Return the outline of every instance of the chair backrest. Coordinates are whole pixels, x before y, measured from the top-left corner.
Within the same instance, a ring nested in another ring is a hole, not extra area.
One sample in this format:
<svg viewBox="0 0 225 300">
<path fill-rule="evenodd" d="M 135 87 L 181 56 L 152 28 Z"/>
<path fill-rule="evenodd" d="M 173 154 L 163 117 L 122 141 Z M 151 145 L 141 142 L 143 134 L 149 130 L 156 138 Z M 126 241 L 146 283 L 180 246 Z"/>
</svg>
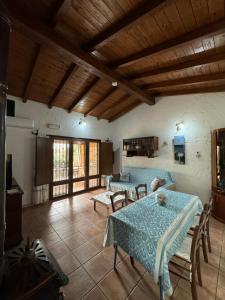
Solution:
<svg viewBox="0 0 225 300">
<path fill-rule="evenodd" d="M 209 213 L 211 214 L 213 207 L 214 202 L 214 198 L 212 197 L 211 197 L 208 204 Z"/>
<path fill-rule="evenodd" d="M 211 197 L 209 201 L 209 203 L 204 204 L 204 210 L 206 215 L 205 228 L 205 234 L 207 231 L 207 226 L 209 229 L 209 223 L 212 210 L 213 206 L 213 198 Z"/>
<path fill-rule="evenodd" d="M 135 187 L 137 198 L 138 200 L 143 197 L 147 195 L 147 184 L 139 184 L 139 185 Z"/>
<path fill-rule="evenodd" d="M 194 233 L 192 241 L 191 252 L 191 259 L 193 267 L 193 269 L 195 269 L 198 262 L 196 259 L 199 256 L 197 255 L 200 249 L 201 244 L 201 240 L 204 233 L 206 221 L 206 213 L 207 212 L 203 211 L 200 217 L 199 225 L 197 225 L 194 229 Z"/>
<path fill-rule="evenodd" d="M 116 205 L 114 204 L 122 203 L 123 206 L 126 205 L 124 206 L 128 205 L 128 199 L 127 192 L 126 190 L 124 191 L 119 191 L 110 196 L 112 207 L 112 211 L 114 212 L 119 209 L 121 208 L 116 208 Z M 120 197 L 120 199 L 115 199 L 118 197 Z"/>
</svg>

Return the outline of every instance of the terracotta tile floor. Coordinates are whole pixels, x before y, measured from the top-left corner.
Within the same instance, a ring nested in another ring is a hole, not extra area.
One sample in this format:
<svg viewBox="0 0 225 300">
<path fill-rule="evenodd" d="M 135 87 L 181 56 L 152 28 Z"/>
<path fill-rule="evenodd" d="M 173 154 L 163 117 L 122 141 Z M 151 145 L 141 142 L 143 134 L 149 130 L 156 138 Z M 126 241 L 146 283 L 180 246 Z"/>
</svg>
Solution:
<svg viewBox="0 0 225 300">
<path fill-rule="evenodd" d="M 132 268 L 130 264 L 129 257 L 124 252 L 120 250 L 117 265 L 117 272 L 114 272 L 112 268 L 114 251 L 112 247 L 104 249 L 102 245 L 104 231 L 106 220 L 106 208 L 97 204 L 97 213 L 93 209 L 93 202 L 89 200 L 93 195 L 104 190 L 98 190 L 93 192 L 77 196 L 72 199 L 67 199 L 33 208 L 25 209 L 23 213 L 23 227 L 24 237 L 29 236 L 33 238 L 42 238 L 45 242 L 56 258 L 64 271 L 69 277 L 70 281 L 68 285 L 63 288 L 66 300 L 87 299 L 92 300 L 115 299 L 113 300 L 127 299 L 150 300 L 159 299 L 159 290 L 157 285 L 153 281 L 147 272 L 136 262 L 136 269 Z M 209 263 L 207 264 L 202 261 L 202 270 L 203 288 L 198 287 L 199 300 L 225 300 L 225 225 L 213 219 L 211 221 L 211 236 L 213 253 L 209 255 Z M 172 280 L 174 287 L 174 293 L 171 299 L 180 300 L 187 300 L 192 299 L 190 287 L 188 283 L 172 275 Z"/>
</svg>

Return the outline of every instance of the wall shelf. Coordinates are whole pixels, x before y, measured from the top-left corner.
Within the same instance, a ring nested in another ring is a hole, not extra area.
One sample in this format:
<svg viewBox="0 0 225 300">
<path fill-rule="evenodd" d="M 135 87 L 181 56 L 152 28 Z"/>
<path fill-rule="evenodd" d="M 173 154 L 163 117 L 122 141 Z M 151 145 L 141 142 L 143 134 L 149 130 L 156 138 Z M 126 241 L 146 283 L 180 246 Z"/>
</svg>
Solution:
<svg viewBox="0 0 225 300">
<path fill-rule="evenodd" d="M 157 154 L 158 148 L 158 137 L 152 136 L 150 137 L 142 137 L 138 138 L 124 139 L 123 142 L 123 151 L 126 151 L 126 155 L 127 157 L 140 156 L 147 156 L 148 158 L 152 158 L 158 156 Z"/>
</svg>

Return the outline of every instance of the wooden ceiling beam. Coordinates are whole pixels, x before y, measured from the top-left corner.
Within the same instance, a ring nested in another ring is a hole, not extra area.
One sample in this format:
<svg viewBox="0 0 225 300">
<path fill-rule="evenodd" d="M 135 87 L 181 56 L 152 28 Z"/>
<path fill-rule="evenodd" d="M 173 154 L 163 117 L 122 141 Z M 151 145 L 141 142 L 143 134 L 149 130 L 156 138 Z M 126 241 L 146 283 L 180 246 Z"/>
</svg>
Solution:
<svg viewBox="0 0 225 300">
<path fill-rule="evenodd" d="M 25 85 L 25 87 L 22 98 L 23 98 L 23 102 L 27 102 L 27 97 L 28 99 L 29 93 L 31 88 L 34 75 L 37 68 L 38 63 L 39 59 L 39 54 L 40 56 L 42 46 L 39 44 L 38 44 L 35 50 L 35 51 L 32 63 L 31 68 L 29 72 L 27 81 Z M 67 8 L 68 10 L 68 5 L 70 4 L 71 6 L 71 0 L 59 0 L 59 1 L 56 7 L 55 8 L 53 13 L 51 13 L 51 14 L 46 21 L 47 24 L 51 24 L 55 23 L 58 16 L 60 14 Z M 51 102 L 51 98 L 50 101 L 48 105 L 50 107 L 52 107 Z M 58 86 L 57 88 L 53 96 L 54 96 L 58 89 Z M 54 98 L 53 101 L 54 103 Z"/>
<path fill-rule="evenodd" d="M 220 61 L 225 60 L 225 52 L 220 52 L 222 53 L 216 53 L 205 56 L 199 54 L 197 55 L 191 55 L 187 61 L 182 62 L 174 64 L 170 66 L 163 67 L 156 69 L 144 71 L 140 73 L 131 75 L 126 79 L 130 80 L 139 79 L 157 75 L 160 75 L 164 73 L 173 72 L 183 70 L 188 68 L 200 66 Z"/>
<path fill-rule="evenodd" d="M 199 87 L 187 89 L 177 90 L 161 92 L 157 93 L 157 96 L 167 96 L 184 95 L 190 94 L 207 93 L 224 92 L 225 92 L 225 85 L 218 86 L 206 87 Z"/>
<path fill-rule="evenodd" d="M 94 110 L 101 106 L 102 103 L 117 90 L 115 89 L 117 88 L 113 87 L 102 97 L 101 98 L 98 102 L 98 103 L 93 105 L 89 110 L 84 113 L 84 116 L 90 115 Z"/>
<path fill-rule="evenodd" d="M 87 51 L 92 51 L 98 47 L 102 46 L 111 40 L 115 38 L 120 34 L 123 32 L 127 31 L 130 27 L 138 24 L 144 16 L 151 14 L 154 14 L 155 11 L 160 8 L 168 2 L 169 1 L 161 0 L 146 0 L 146 3 L 142 4 L 141 5 L 130 12 L 122 19 L 115 23 L 105 30 L 101 32 L 91 40 L 85 44 L 82 48 Z"/>
<path fill-rule="evenodd" d="M 155 9 L 159 9 L 160 6 L 164 5 L 166 1 L 165 0 L 161 1 L 159 0 L 155 0 L 157 1 L 146 2 L 146 4 L 142 4 L 137 10 L 137 8 L 133 11 L 129 13 L 126 17 L 114 24 L 104 31 L 99 34 L 90 41 L 83 45 L 82 48 L 83 49 L 88 52 L 92 52 L 94 50 L 98 47 L 102 46 L 106 43 L 110 41 L 111 39 L 115 38 L 124 31 L 128 29 L 129 27 L 134 25 L 141 20 L 141 18 L 145 16 L 147 14 L 154 13 Z"/>
<path fill-rule="evenodd" d="M 54 105 L 57 98 L 57 97 L 64 88 L 75 74 L 79 68 L 80 67 L 73 63 L 72 63 L 66 72 L 64 76 L 59 84 L 55 90 L 54 93 L 50 99 L 48 103 L 48 107 L 50 108 Z"/>
<path fill-rule="evenodd" d="M 109 122 L 112 122 L 121 117 L 135 108 L 141 104 L 141 103 L 137 101 L 138 102 L 135 102 L 127 107 L 126 107 L 121 111 L 118 113 L 114 115 L 109 118 Z"/>
<path fill-rule="evenodd" d="M 72 111 L 79 102 L 88 94 L 97 83 L 100 79 L 95 77 L 85 88 L 79 95 L 72 103 L 69 107 L 68 110 L 69 113 L 72 112 Z"/>
<path fill-rule="evenodd" d="M 221 20 L 219 21 L 214 23 L 206 26 L 203 26 L 197 29 L 179 36 L 176 38 L 169 40 L 166 41 L 160 44 L 147 48 L 129 56 L 117 61 L 112 64 L 112 66 L 116 67 L 127 66 L 134 63 L 147 57 L 149 58 L 150 56 L 165 53 L 166 51 L 170 51 L 178 47 L 183 46 L 188 43 L 190 43 L 196 40 L 208 38 L 225 32 L 225 20 Z"/>
<path fill-rule="evenodd" d="M 124 95 L 121 97 L 111 105 L 102 111 L 97 117 L 98 119 L 102 119 L 104 115 L 106 115 L 111 112 L 113 108 L 121 103 L 130 97 L 130 96 L 126 94 L 127 95 Z"/>
<path fill-rule="evenodd" d="M 51 16 L 49 18 L 50 22 L 52 26 L 55 26 L 56 22 L 60 19 L 60 17 L 64 14 L 72 7 L 72 3 L 71 0 L 58 0 L 58 2 L 55 8 L 52 12 Z"/>
<path fill-rule="evenodd" d="M 155 104 L 155 100 L 152 96 L 147 94 L 144 92 L 134 84 L 125 79 L 119 74 L 112 70 L 104 64 L 90 54 L 75 46 L 68 41 L 63 38 L 53 30 L 45 25 L 35 20 L 24 19 L 17 15 L 17 12 L 14 12 L 12 7 L 10 13 L 13 22 L 13 26 L 20 32 L 27 35 L 31 38 L 37 42 L 44 44 L 51 47 L 56 51 L 64 55 L 68 58 L 75 63 L 92 72 L 97 76 L 111 82 L 116 81 L 119 87 L 129 94 L 134 96 L 141 101 L 151 105 Z"/>
<path fill-rule="evenodd" d="M 221 80 L 225 79 L 225 73 L 216 73 L 214 74 L 200 75 L 184 78 L 172 80 L 164 81 L 151 84 L 144 85 L 142 86 L 146 91 L 146 89 L 150 92 L 154 92 L 154 89 L 159 88 L 163 88 L 173 86 L 183 85 L 199 83 L 204 82 Z"/>
<path fill-rule="evenodd" d="M 35 49 L 35 50 L 31 66 L 31 68 L 30 68 L 26 83 L 25 82 L 25 86 L 22 98 L 23 98 L 23 102 L 27 102 L 28 96 L 29 98 L 29 94 L 31 87 L 32 83 L 36 68 L 37 68 L 38 62 L 40 58 L 41 49 L 41 45 L 39 44 L 38 44 Z"/>
</svg>

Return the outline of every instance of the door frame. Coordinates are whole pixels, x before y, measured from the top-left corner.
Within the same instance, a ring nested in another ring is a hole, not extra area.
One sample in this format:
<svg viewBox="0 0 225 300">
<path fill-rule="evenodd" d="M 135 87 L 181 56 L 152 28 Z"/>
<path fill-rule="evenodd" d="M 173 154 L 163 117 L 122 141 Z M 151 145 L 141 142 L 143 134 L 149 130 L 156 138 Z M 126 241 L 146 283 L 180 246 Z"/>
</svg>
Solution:
<svg viewBox="0 0 225 300">
<path fill-rule="evenodd" d="M 67 180 L 57 181 L 53 182 L 53 154 L 52 157 L 52 164 L 51 162 L 52 172 L 51 181 L 49 185 L 49 198 L 51 201 L 55 201 L 70 197 L 72 197 L 89 191 L 97 189 L 101 187 L 101 173 L 100 175 L 101 167 L 101 156 L 100 154 L 101 140 L 97 139 L 80 138 L 63 136 L 53 135 L 49 135 L 50 140 L 51 138 L 52 144 L 52 152 L 53 150 L 53 144 L 55 139 L 61 140 L 65 140 L 69 141 L 69 179 Z M 85 176 L 83 177 L 77 178 L 73 178 L 73 170 L 72 166 L 73 162 L 73 141 L 78 141 L 85 142 Z M 95 142 L 99 144 L 98 149 L 99 168 L 99 172 L 97 175 L 93 175 L 89 176 L 89 143 L 91 142 Z M 68 184 L 68 194 L 61 195 L 56 197 L 53 197 L 53 187 L 60 184 Z M 73 184 L 74 182 L 78 182 L 81 181 L 85 181 L 85 189 L 80 191 L 74 192 L 73 191 Z M 90 188 L 89 185 L 89 180 L 91 179 L 98 179 L 98 186 Z"/>
</svg>

